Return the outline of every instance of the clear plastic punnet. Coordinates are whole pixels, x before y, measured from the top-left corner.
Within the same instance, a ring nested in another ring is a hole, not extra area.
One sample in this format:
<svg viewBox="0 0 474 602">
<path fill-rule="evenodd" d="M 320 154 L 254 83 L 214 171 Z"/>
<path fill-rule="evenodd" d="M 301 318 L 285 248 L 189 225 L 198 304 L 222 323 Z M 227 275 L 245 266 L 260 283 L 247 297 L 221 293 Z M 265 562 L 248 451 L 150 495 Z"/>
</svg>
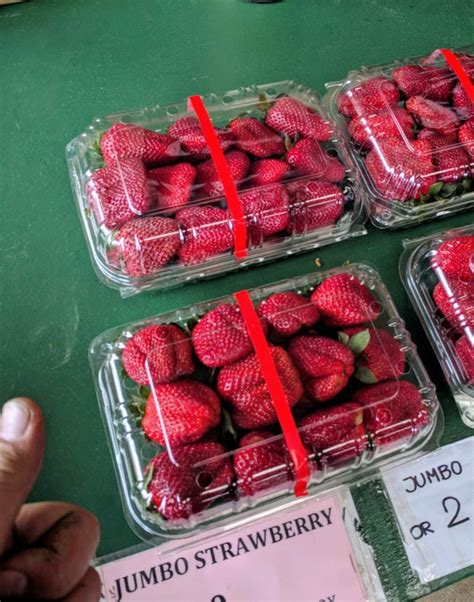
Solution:
<svg viewBox="0 0 474 602">
<path fill-rule="evenodd" d="M 474 225 L 439 233 L 429 237 L 404 241 L 405 250 L 401 257 L 400 266 L 401 276 L 409 296 L 431 342 L 454 396 L 463 420 L 469 426 L 474 428 Z"/>
<path fill-rule="evenodd" d="M 422 221 L 445 216 L 474 206 L 474 102 L 472 98 L 474 77 L 474 46 L 453 52 L 445 49 L 434 52 L 430 55 L 397 61 L 387 64 L 361 68 L 350 72 L 345 80 L 328 84 L 325 100 L 329 112 L 343 134 L 352 157 L 360 170 L 369 199 L 370 218 L 374 225 L 383 228 L 395 228 L 414 225 Z"/>
<path fill-rule="evenodd" d="M 102 281 L 127 296 L 149 289 L 160 289 L 211 276 L 364 234 L 363 193 L 357 172 L 336 128 L 313 91 L 293 82 L 286 81 L 238 89 L 224 94 L 193 97 L 173 105 L 157 106 L 97 119 L 67 147 L 67 157 L 73 190 L 95 270 Z"/>
<path fill-rule="evenodd" d="M 316 493 L 373 477 L 380 466 L 392 460 L 421 451 L 441 433 L 442 421 L 435 390 L 385 286 L 374 269 L 359 263 L 345 267 L 300 277 L 174 311 L 108 331 L 94 340 L 90 348 L 90 360 L 127 519 L 136 533 L 147 541 L 157 537 L 181 537 L 193 532 L 257 516 L 270 507 L 286 506 L 307 492 Z"/>
</svg>

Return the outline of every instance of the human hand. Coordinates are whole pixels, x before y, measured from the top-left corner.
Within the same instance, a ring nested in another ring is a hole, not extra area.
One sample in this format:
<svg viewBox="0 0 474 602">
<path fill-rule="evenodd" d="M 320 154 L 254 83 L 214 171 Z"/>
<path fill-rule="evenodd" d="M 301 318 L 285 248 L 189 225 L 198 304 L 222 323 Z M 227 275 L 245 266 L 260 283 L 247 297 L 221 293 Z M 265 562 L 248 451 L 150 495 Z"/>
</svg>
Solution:
<svg viewBox="0 0 474 602">
<path fill-rule="evenodd" d="M 43 417 L 40 409 L 31 399 L 19 398 L 8 402 L 3 406 L 0 421 L 0 598 L 15 597 L 33 599 L 62 600 L 66 602 L 96 602 L 100 597 L 100 581 L 97 573 L 89 564 L 99 540 L 99 525 L 95 516 L 80 507 L 61 502 L 24 503 L 39 473 L 43 461 L 45 434 Z"/>
</svg>

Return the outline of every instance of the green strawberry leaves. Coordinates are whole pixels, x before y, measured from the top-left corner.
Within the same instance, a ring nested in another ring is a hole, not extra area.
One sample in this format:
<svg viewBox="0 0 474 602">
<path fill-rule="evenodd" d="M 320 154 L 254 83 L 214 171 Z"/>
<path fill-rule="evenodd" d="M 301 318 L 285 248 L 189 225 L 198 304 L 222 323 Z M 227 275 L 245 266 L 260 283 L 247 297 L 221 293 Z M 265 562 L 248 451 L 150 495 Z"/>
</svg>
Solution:
<svg viewBox="0 0 474 602">
<path fill-rule="evenodd" d="M 355 372 L 355 377 L 359 380 L 365 384 L 374 384 L 378 382 L 378 380 L 370 369 L 364 366 L 358 366 Z"/>
<path fill-rule="evenodd" d="M 445 182 L 439 181 L 434 183 L 426 194 L 421 194 L 419 200 L 413 199 L 405 203 L 405 206 L 409 204 L 415 206 L 417 205 L 435 201 L 445 201 L 455 196 L 462 195 L 470 191 L 473 187 L 473 180 L 467 177 L 455 183 L 453 182 Z"/>
<path fill-rule="evenodd" d="M 271 102 L 266 98 L 268 97 L 264 94 L 259 94 L 259 103 L 256 105 L 259 110 L 266 113 L 271 107 Z"/>
<path fill-rule="evenodd" d="M 103 157 L 100 145 L 100 138 L 92 143 L 88 150 L 89 159 L 94 169 L 98 169 L 104 166 L 105 162 Z"/>
<path fill-rule="evenodd" d="M 365 329 L 356 334 L 351 337 L 349 337 L 346 333 L 340 332 L 338 334 L 339 341 L 345 345 L 356 356 L 363 352 L 369 343 L 370 341 L 370 333 L 368 329 Z"/>
<path fill-rule="evenodd" d="M 153 469 L 152 464 L 148 465 L 144 473 L 144 481 L 143 485 L 146 490 L 148 490 L 148 488 L 152 480 L 153 476 Z"/>
<path fill-rule="evenodd" d="M 150 392 L 149 388 L 144 386 L 140 386 L 137 391 L 133 392 L 131 395 L 131 401 L 130 406 L 132 410 L 137 416 L 141 420 L 145 413 L 146 403 Z"/>
<path fill-rule="evenodd" d="M 439 181 L 441 182 L 437 182 L 432 185 L 429 190 L 429 195 L 431 196 L 435 196 L 440 192 L 443 187 L 443 182 Z"/>
</svg>

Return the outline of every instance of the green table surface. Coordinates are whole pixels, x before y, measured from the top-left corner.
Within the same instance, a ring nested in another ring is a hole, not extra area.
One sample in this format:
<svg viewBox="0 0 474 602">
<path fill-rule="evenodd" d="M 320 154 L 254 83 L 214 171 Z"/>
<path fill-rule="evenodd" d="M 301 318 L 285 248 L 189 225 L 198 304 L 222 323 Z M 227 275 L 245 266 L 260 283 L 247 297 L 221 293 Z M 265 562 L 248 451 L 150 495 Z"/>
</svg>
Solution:
<svg viewBox="0 0 474 602">
<path fill-rule="evenodd" d="M 340 265 L 346 260 L 370 262 L 379 270 L 409 328 L 438 391 L 446 419 L 444 444 L 473 434 L 462 423 L 440 369 L 399 280 L 398 263 L 403 238 L 420 236 L 472 222 L 472 214 L 465 213 L 409 230 L 386 232 L 369 227 L 369 235 L 255 269 L 166 292 L 146 294 L 121 301 L 118 293 L 99 284 L 92 269 L 72 197 L 65 160 L 65 145 L 88 125 L 93 117 L 156 103 L 173 102 L 193 93 L 220 92 L 244 85 L 294 79 L 324 93 L 324 83 L 343 78 L 350 69 L 429 52 L 438 46 L 457 47 L 473 42 L 474 6 L 465 0 L 292 0 L 270 5 L 254 5 L 235 0 L 40 0 L 0 8 L 0 195 L 2 210 L 0 225 L 1 349 L 1 402 L 15 395 L 30 395 L 41 403 L 47 420 L 48 442 L 44 467 L 31 499 L 63 499 L 83 505 L 97 514 L 102 526 L 101 555 L 135 544 L 138 540 L 125 523 L 88 365 L 87 350 L 92 337 L 110 327 L 248 287 L 303 274 L 314 269 L 314 257 L 320 257 L 325 268 Z M 400 563 L 401 551 L 382 539 L 391 535 L 382 532 L 374 546 L 380 564 L 390 567 Z M 359 492 L 356 497 L 362 515 L 371 515 L 375 524 L 382 509 L 371 502 L 371 495 Z M 397 576 L 398 595 L 403 599 L 407 581 Z M 415 596 L 425 591 L 415 588 L 407 595 Z"/>
</svg>

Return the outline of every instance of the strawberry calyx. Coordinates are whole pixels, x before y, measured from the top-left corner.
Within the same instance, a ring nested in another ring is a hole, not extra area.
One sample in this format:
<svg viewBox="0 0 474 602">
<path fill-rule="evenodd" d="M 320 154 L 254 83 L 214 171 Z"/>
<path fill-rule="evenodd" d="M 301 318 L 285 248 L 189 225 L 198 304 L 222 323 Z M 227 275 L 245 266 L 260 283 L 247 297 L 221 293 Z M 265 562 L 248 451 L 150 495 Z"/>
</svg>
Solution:
<svg viewBox="0 0 474 602">
<path fill-rule="evenodd" d="M 365 329 L 350 337 L 350 336 L 343 332 L 338 332 L 338 337 L 339 341 L 343 344 L 356 356 L 363 352 L 369 343 L 371 338 L 369 330 Z"/>
<path fill-rule="evenodd" d="M 365 366 L 358 366 L 354 374 L 357 379 L 365 384 L 374 384 L 378 382 L 378 380 L 371 370 Z"/>
</svg>

